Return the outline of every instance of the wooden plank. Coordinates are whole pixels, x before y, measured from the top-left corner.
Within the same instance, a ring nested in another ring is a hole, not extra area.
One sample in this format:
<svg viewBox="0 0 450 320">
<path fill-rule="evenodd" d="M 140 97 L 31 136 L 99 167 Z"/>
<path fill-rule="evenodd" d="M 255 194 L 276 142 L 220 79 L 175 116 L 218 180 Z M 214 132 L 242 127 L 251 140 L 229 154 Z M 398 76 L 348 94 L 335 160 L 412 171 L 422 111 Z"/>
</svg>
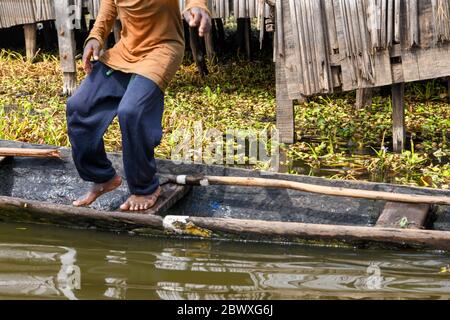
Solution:
<svg viewBox="0 0 450 320">
<path fill-rule="evenodd" d="M 421 48 L 430 48 L 435 46 L 435 35 L 434 37 L 436 31 L 435 26 L 435 22 L 433 16 L 433 11 L 432 4 L 430 0 L 425 1 L 421 0 L 423 1 L 418 1 L 417 8 L 417 20 L 418 18 L 417 26 L 418 38 L 419 44 Z"/>
<path fill-rule="evenodd" d="M 392 81 L 394 84 L 397 83 L 404 83 L 405 81 L 403 73 L 403 68 L 401 63 L 396 63 L 391 65 L 392 73 Z"/>
<path fill-rule="evenodd" d="M 344 22 L 343 7 L 341 1 L 343 0 L 337 0 L 333 2 L 334 4 L 334 10 L 335 16 L 337 37 L 339 45 L 339 60 L 341 67 L 342 91 L 349 91 L 355 89 L 357 81 L 353 72 L 353 68 L 352 63 L 350 58 L 350 54 L 347 50 L 348 42 L 347 36 L 344 28 Z"/>
<path fill-rule="evenodd" d="M 26 24 L 23 26 L 24 30 L 25 43 L 26 49 L 26 56 L 28 60 L 32 60 L 35 56 L 37 52 L 36 33 L 37 35 L 36 29 L 36 25 L 37 24 L 34 23 L 30 24 Z"/>
<path fill-rule="evenodd" d="M 404 90 L 404 84 L 403 83 L 399 84 L 392 84 L 392 105 L 393 113 L 392 117 L 393 125 L 393 151 L 399 153 L 403 151 L 404 149 L 406 137 L 405 123 Z"/>
<path fill-rule="evenodd" d="M 180 200 L 187 194 L 190 189 L 190 186 L 182 186 L 175 184 L 167 183 L 161 186 L 162 190 L 161 196 L 159 197 L 155 206 L 148 210 L 141 213 L 144 214 L 149 214 L 156 215 L 154 214 L 162 215 L 171 207 Z"/>
<path fill-rule="evenodd" d="M 405 51 L 402 56 L 402 65 L 405 82 L 409 82 L 421 80 L 426 80 L 441 77 L 446 77 L 450 76 L 450 64 L 447 62 L 450 61 L 450 46 L 440 47 L 429 48 L 425 50 Z"/>
<path fill-rule="evenodd" d="M 394 13 L 395 15 L 394 8 L 394 1 L 396 0 L 386 0 L 388 1 L 387 6 L 387 46 L 390 47 L 393 45 L 394 41 Z"/>
<path fill-rule="evenodd" d="M 293 105 L 293 101 L 289 98 L 287 88 L 286 78 L 285 71 L 285 67 L 280 58 L 276 60 L 276 99 L 277 105 L 276 109 L 277 117 L 277 128 L 279 131 L 280 138 L 280 142 L 290 144 L 295 142 L 294 109 Z"/>
<path fill-rule="evenodd" d="M 69 22 L 70 20 L 68 16 L 68 9 L 70 4 L 70 0 L 55 0 L 55 11 L 56 19 L 55 24 L 58 36 L 59 51 L 61 67 L 63 74 L 63 93 L 70 95 L 75 91 L 76 87 L 76 62 L 75 64 L 76 47 L 74 31 Z"/>
<path fill-rule="evenodd" d="M 385 206 L 383 211 L 377 220 L 376 227 L 398 228 L 417 229 L 424 229 L 431 207 L 429 204 L 415 204 L 403 203 L 387 202 Z"/>
<path fill-rule="evenodd" d="M 275 35 L 276 37 L 276 43 L 275 41 L 277 56 L 278 54 L 281 58 L 285 56 L 284 49 L 284 41 L 283 24 L 284 26 L 283 19 L 283 10 L 282 1 L 277 1 L 276 4 L 276 8 L 275 12 L 276 16 L 276 27 L 275 25 L 276 31 Z"/>
<path fill-rule="evenodd" d="M 373 89 L 371 88 L 363 88 L 361 89 L 357 89 L 356 94 L 356 99 L 355 108 L 360 109 L 371 105 L 372 103 Z"/>
<path fill-rule="evenodd" d="M 390 55 L 388 50 L 384 50 L 379 52 L 376 52 L 373 58 L 374 62 L 375 76 L 375 82 L 370 87 L 379 87 L 392 84 L 393 83 L 391 71 L 391 66 Z"/>
<path fill-rule="evenodd" d="M 285 8 L 286 16 L 288 13 L 290 17 L 286 17 L 285 22 L 286 23 L 284 28 L 289 41 L 286 41 L 286 45 L 290 47 L 286 51 L 286 74 L 289 97 L 292 99 L 296 98 L 298 94 L 302 93 L 308 96 L 311 92 L 311 87 L 312 81 L 309 69 L 309 64 L 307 60 L 307 52 L 308 46 L 307 39 L 305 35 L 306 31 L 306 26 L 303 19 L 302 20 L 303 13 L 299 4 L 292 0 L 289 0 L 289 6 L 287 3 Z"/>
<path fill-rule="evenodd" d="M 284 50 L 285 58 L 283 61 L 288 95 L 284 98 L 290 97 L 288 98 L 292 100 L 300 98 L 305 91 L 303 85 L 305 80 L 301 76 L 305 69 L 302 65 L 300 58 L 300 48 L 299 50 L 295 38 L 293 29 L 295 29 L 292 21 L 289 0 L 282 0 L 283 20 L 283 29 L 281 34 L 284 36 Z"/>
<path fill-rule="evenodd" d="M 399 0 L 395 0 L 394 11 L 394 42 L 396 43 L 400 43 L 401 37 L 401 1 Z"/>
<path fill-rule="evenodd" d="M 331 76 L 331 70 L 329 58 L 330 55 L 328 50 L 326 30 L 324 27 L 326 25 L 325 21 L 326 17 L 322 6 L 322 2 L 314 0 L 310 1 L 312 13 L 311 17 L 314 16 L 313 23 L 312 23 L 314 30 L 313 34 L 315 35 L 314 39 L 315 51 L 315 61 L 316 69 L 315 71 L 318 75 L 319 85 L 319 89 L 321 93 L 329 93 L 333 91 L 333 86 Z"/>
<path fill-rule="evenodd" d="M 325 0 L 323 0 L 323 4 L 325 8 L 326 23 L 326 27 L 328 36 L 329 45 L 332 54 L 337 54 L 339 49 L 338 38 L 337 40 L 336 24 L 334 12 L 333 1 Z"/>
<path fill-rule="evenodd" d="M 419 22 L 418 1 L 416 0 L 409 0 L 407 10 L 408 10 L 409 28 L 409 45 L 412 47 L 417 46 L 420 44 L 419 37 Z"/>
<path fill-rule="evenodd" d="M 381 0 L 381 46 L 383 49 L 387 47 L 387 42 L 388 38 L 387 33 L 387 3 L 386 1 L 388 0 Z"/>
</svg>

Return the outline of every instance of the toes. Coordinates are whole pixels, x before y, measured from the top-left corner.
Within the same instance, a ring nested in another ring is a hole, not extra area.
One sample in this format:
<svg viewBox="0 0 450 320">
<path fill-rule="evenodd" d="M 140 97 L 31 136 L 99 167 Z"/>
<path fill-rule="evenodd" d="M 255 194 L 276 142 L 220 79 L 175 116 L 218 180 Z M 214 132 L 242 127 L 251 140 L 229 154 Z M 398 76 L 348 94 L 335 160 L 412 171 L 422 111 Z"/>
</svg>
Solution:
<svg viewBox="0 0 450 320">
<path fill-rule="evenodd" d="M 91 201 L 89 196 L 87 197 L 73 201 L 73 205 L 77 207 L 89 205 L 89 204 L 93 202 Z"/>
<path fill-rule="evenodd" d="M 130 210 L 130 205 L 129 201 L 126 201 L 125 203 L 120 206 L 120 208 L 122 211 L 126 211 Z"/>
<path fill-rule="evenodd" d="M 138 197 L 137 199 L 130 197 L 125 203 L 120 206 L 121 211 L 144 211 L 149 209 L 154 206 L 158 198 L 157 194 L 147 198 L 143 197 L 142 199 Z"/>
<path fill-rule="evenodd" d="M 155 197 L 151 197 L 151 198 L 148 203 L 149 206 L 152 207 L 154 206 L 157 200 L 157 199 L 156 195 Z"/>
</svg>

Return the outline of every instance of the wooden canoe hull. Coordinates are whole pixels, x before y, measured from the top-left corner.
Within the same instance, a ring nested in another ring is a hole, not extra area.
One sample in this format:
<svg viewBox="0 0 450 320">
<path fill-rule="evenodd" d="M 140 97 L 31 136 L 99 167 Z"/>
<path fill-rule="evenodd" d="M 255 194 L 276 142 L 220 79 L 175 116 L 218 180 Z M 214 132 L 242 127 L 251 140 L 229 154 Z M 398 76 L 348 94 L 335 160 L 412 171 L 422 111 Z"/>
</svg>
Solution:
<svg viewBox="0 0 450 320">
<path fill-rule="evenodd" d="M 72 201 L 84 192 L 88 185 L 79 178 L 70 157 L 70 150 L 61 148 L 60 151 L 64 160 L 52 159 L 16 158 L 0 164 L 0 221 L 51 224 L 68 227 L 132 233 L 151 236 L 201 237 L 211 239 L 223 239 L 299 243 L 365 245 L 370 244 L 437 248 L 449 251 L 450 237 L 450 208 L 446 206 L 437 206 L 433 209 L 437 216 L 432 227 L 437 231 L 421 230 L 403 230 L 388 228 L 373 228 L 385 205 L 384 201 L 342 198 L 288 190 L 222 186 L 194 187 L 190 190 L 184 189 L 153 214 L 123 213 L 115 210 L 127 195 L 126 184 L 118 190 L 101 198 L 90 208 L 75 208 L 70 205 Z M 336 181 L 312 177 L 276 174 L 265 177 L 340 187 L 429 195 L 450 196 L 450 191 L 407 187 L 398 185 L 344 181 Z M 170 161 L 158 160 L 159 172 L 163 174 L 200 174 L 224 176 L 261 176 L 259 172 L 241 169 L 189 164 L 176 164 Z M 122 160 L 119 154 L 110 154 L 109 157 L 117 171 L 122 174 Z M 0 141 L 0 147 L 32 147 L 30 145 L 13 142 Z M 180 186 L 166 185 L 174 188 Z"/>
</svg>

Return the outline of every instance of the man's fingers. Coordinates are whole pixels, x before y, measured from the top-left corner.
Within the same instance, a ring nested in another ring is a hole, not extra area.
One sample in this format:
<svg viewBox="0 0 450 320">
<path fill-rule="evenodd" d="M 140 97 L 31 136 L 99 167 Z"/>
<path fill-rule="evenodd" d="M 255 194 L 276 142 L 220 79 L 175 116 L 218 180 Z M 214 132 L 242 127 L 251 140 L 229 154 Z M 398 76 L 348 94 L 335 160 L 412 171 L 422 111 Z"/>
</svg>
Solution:
<svg viewBox="0 0 450 320">
<path fill-rule="evenodd" d="M 190 26 L 191 17 L 192 17 L 189 9 L 187 12 L 186 10 L 183 14 L 185 20 Z"/>
<path fill-rule="evenodd" d="M 194 9 L 191 9 L 191 13 L 193 16 L 193 18 L 191 18 L 190 26 L 192 27 L 196 27 L 199 26 L 202 18 L 202 14 L 201 11 L 196 8 L 192 8 Z"/>
<path fill-rule="evenodd" d="M 91 69 L 91 64 L 90 60 L 93 53 L 93 49 L 92 47 L 88 47 L 87 49 L 86 47 L 83 57 L 83 63 L 84 69 L 86 73 L 89 73 Z"/>
<path fill-rule="evenodd" d="M 206 34 L 210 32 L 211 26 L 211 21 L 209 17 L 206 13 L 203 13 L 199 29 L 199 33 L 200 37 L 202 37 Z"/>
<path fill-rule="evenodd" d="M 83 54 L 83 63 L 86 64 L 86 62 L 89 62 L 92 55 L 93 51 L 92 47 L 86 47 Z"/>
<path fill-rule="evenodd" d="M 92 70 L 92 64 L 93 63 L 89 62 L 88 63 L 84 65 L 84 70 L 86 74 L 90 74 Z"/>
<path fill-rule="evenodd" d="M 93 51 L 93 57 L 96 62 L 99 58 L 99 56 L 100 48 L 98 46 L 94 46 Z"/>
</svg>

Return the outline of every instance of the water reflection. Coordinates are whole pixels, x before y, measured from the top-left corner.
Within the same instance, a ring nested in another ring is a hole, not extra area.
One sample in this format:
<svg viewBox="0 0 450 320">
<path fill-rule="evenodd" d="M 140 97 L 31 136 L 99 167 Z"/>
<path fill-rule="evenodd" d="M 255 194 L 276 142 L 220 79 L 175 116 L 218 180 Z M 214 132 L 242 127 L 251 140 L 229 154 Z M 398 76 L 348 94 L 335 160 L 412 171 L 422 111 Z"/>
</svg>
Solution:
<svg viewBox="0 0 450 320">
<path fill-rule="evenodd" d="M 69 299 L 77 300 L 73 290 L 80 289 L 81 283 L 81 275 L 80 268 L 75 264 L 76 260 L 76 250 L 69 247 L 22 244 L 13 243 L 11 244 L 0 244 L 0 296 L 23 297 L 29 296 L 34 297 L 44 296 L 48 297 L 53 296 L 64 296 Z"/>
<path fill-rule="evenodd" d="M 440 268 L 450 262 L 450 254 L 441 252 L 393 251 L 378 251 L 247 244 L 220 243 L 196 241 L 176 241 L 164 239 L 149 239 L 102 233 L 27 226 L 25 231 L 18 230 L 15 225 L 0 224 L 0 298 L 134 299 L 255 299 L 362 298 L 421 298 L 450 299 L 450 274 L 439 273 Z"/>
</svg>

